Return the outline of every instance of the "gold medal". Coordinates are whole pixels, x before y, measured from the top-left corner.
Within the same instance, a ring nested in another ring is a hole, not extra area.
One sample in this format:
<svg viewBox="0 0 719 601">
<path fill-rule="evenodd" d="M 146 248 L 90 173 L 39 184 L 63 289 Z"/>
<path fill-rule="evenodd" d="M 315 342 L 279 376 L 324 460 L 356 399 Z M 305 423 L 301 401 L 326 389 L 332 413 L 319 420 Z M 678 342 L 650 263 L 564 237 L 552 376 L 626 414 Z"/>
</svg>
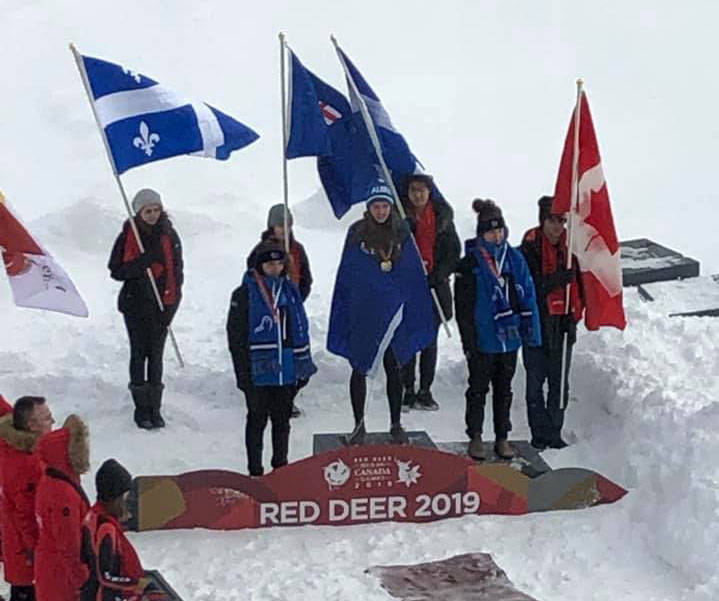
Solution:
<svg viewBox="0 0 719 601">
<path fill-rule="evenodd" d="M 380 262 L 380 267 L 383 272 L 390 272 L 393 266 L 392 261 L 388 260 L 384 260 Z"/>
</svg>

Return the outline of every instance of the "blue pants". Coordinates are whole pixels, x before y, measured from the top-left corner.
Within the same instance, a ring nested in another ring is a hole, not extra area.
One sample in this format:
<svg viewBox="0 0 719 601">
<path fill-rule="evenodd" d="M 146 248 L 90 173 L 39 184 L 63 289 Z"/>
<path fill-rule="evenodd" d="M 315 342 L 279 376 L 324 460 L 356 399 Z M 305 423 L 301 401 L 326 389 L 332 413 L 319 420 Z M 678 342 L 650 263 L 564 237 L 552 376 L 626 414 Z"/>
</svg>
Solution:
<svg viewBox="0 0 719 601">
<path fill-rule="evenodd" d="M 560 406 L 561 382 L 561 368 L 562 348 L 530 347 L 525 345 L 522 349 L 523 362 L 526 372 L 526 397 L 528 420 L 533 440 L 547 443 L 559 440 L 564 420 L 564 410 Z M 571 357 L 572 345 L 568 345 L 567 350 L 564 393 L 565 405 L 568 398 L 568 379 Z M 547 381 L 547 392 L 545 401 L 544 385 Z"/>
</svg>

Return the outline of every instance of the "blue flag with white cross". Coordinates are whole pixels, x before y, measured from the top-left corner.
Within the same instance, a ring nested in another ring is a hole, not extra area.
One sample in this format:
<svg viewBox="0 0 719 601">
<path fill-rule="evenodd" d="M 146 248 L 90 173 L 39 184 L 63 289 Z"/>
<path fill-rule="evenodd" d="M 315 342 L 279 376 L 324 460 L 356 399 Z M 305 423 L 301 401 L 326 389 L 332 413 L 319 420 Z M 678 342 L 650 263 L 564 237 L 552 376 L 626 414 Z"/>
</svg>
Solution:
<svg viewBox="0 0 719 601">
<path fill-rule="evenodd" d="M 136 166 L 180 155 L 188 154 L 226 160 L 233 151 L 250 144 L 259 137 L 253 130 L 210 105 L 190 100 L 146 76 L 117 64 L 83 55 L 82 59 L 96 113 L 107 139 L 118 175 Z"/>
</svg>

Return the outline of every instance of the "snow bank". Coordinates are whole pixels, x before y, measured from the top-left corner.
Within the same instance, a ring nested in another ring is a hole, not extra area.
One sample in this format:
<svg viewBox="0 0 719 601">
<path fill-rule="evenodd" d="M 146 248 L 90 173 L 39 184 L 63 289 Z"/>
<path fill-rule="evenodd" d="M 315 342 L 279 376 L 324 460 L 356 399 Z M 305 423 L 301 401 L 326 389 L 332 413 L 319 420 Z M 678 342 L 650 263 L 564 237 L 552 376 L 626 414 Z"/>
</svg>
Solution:
<svg viewBox="0 0 719 601">
<path fill-rule="evenodd" d="M 546 601 L 572 601 L 580 597 L 600 601 L 714 601 L 719 595 L 715 554 L 719 541 L 718 511 L 719 403 L 715 342 L 719 336 L 719 320 L 708 318 L 667 318 L 627 289 L 628 330 L 582 334 L 575 350 L 571 403 L 565 432 L 572 445 L 563 451 L 546 451 L 545 457 L 552 467 L 573 466 L 593 468 L 630 490 L 619 503 L 583 511 L 543 513 L 516 517 L 468 517 L 429 524 L 379 524 L 351 527 L 307 527 L 231 532 L 181 531 L 131 534 L 147 567 L 159 568 L 184 598 L 205 601 L 220 599 L 389 599 L 375 578 L 363 574 L 366 566 L 435 560 L 466 552 L 489 552 L 519 588 Z M 168 346 L 166 358 L 165 430 L 144 432 L 133 426 L 127 383 L 127 342 L 122 320 L 115 308 L 119 283 L 110 281 L 105 262 L 123 219 L 121 210 L 102 210 L 103 201 L 86 200 L 29 224 L 71 274 L 90 305 L 91 317 L 86 320 L 12 307 L 6 283 L 0 283 L 0 308 L 4 313 L 0 362 L 0 391 L 10 398 L 36 393 L 48 396 L 57 420 L 77 411 L 90 423 L 93 472 L 106 457 L 115 456 L 135 474 L 178 473 L 207 467 L 245 471 L 243 396 L 235 389 L 224 331 L 230 293 L 242 276 L 245 257 L 264 226 L 266 209 L 238 197 L 225 195 L 184 203 L 181 209 L 167 202 L 187 251 L 185 300 L 173 325 L 188 366 L 180 371 Z M 314 432 L 348 431 L 351 423 L 346 362 L 323 351 L 334 277 L 344 231 L 296 229 L 311 258 L 316 283 L 307 304 L 319 372 L 298 398 L 305 415 L 293 421 L 290 448 L 291 460 L 310 454 Z M 414 411 L 402 417 L 408 429 L 425 429 L 437 441 L 462 440 L 466 373 L 456 328 L 451 340 L 440 334 L 440 363 L 434 388 L 441 409 L 434 413 Z M 369 429 L 387 429 L 389 417 L 381 379 L 369 385 L 367 420 Z M 513 437 L 528 437 L 523 397 L 524 375 L 520 366 L 514 384 Z M 94 486 L 91 474 L 82 480 L 91 497 Z M 487 417 L 484 435 L 491 437 L 491 419 Z M 85 230 L 97 227 L 102 236 Z"/>
</svg>

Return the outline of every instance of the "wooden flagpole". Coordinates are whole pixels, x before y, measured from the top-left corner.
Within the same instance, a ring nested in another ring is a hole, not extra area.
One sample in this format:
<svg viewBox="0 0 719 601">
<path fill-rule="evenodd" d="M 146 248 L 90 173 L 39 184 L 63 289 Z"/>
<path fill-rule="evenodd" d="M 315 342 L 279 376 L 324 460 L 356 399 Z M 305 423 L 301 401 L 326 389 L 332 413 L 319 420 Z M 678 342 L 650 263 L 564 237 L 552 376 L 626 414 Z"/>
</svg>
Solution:
<svg viewBox="0 0 719 601">
<path fill-rule="evenodd" d="M 334 46 L 343 69 L 354 94 L 357 99 L 362 117 L 367 129 L 382 170 L 385 180 L 391 191 L 394 199 L 396 207 L 399 212 L 402 219 L 406 219 L 406 214 L 391 176 L 383 156 L 381 145 L 376 130 L 365 101 L 358 89 L 345 62 L 336 38 L 332 34 L 331 39 Z M 442 309 L 435 289 L 429 287 L 430 291 L 443 326 L 448 337 L 451 338 L 451 333 L 446 318 Z M 419 255 L 419 249 L 414 236 L 410 231 L 410 236 L 417 252 Z M 420 261 L 425 276 L 427 275 L 427 271 L 420 254 Z"/>
<path fill-rule="evenodd" d="M 571 191 L 571 201 L 567 239 L 567 256 L 566 269 L 571 269 L 573 265 L 572 260 L 573 253 L 572 248 L 575 217 L 578 211 L 579 199 L 578 171 L 579 149 L 579 135 L 581 120 L 581 104 L 583 81 L 581 78 L 576 80 L 577 91 L 576 104 L 574 114 L 574 130 Z M 568 333 L 566 330 L 563 335 L 560 392 L 560 407 L 565 410 L 568 403 L 565 399 L 567 367 Z M 571 312 L 570 302 L 571 298 L 571 281 L 565 288 L 565 316 Z"/>
<path fill-rule="evenodd" d="M 99 119 L 91 91 L 89 81 L 82 57 L 82 56 L 71 42 L 69 46 L 74 58 L 80 74 L 83 85 L 90 103 L 94 118 L 101 135 L 109 162 L 115 179 L 119 188 L 124 204 L 128 214 L 131 227 L 139 248 L 140 254 L 144 254 L 145 250 L 139 234 L 132 210 L 123 185 L 119 176 L 109 145 L 105 132 Z M 165 310 L 164 305 L 161 299 L 158 288 L 151 269 L 148 266 L 146 273 L 150 281 L 156 302 L 161 311 Z M 180 366 L 184 368 L 185 365 L 173 332 L 169 324 L 167 327 L 174 350 Z"/>
<path fill-rule="evenodd" d="M 282 153 L 283 161 L 283 186 L 284 214 L 284 239 L 285 251 L 289 261 L 290 245 L 289 213 L 288 198 L 288 169 L 287 150 L 289 121 L 288 116 L 288 107 L 286 87 L 287 86 L 286 69 L 286 55 L 287 47 L 284 32 L 279 32 L 280 50 L 281 101 L 282 121 L 282 135 L 283 149 Z"/>
</svg>

